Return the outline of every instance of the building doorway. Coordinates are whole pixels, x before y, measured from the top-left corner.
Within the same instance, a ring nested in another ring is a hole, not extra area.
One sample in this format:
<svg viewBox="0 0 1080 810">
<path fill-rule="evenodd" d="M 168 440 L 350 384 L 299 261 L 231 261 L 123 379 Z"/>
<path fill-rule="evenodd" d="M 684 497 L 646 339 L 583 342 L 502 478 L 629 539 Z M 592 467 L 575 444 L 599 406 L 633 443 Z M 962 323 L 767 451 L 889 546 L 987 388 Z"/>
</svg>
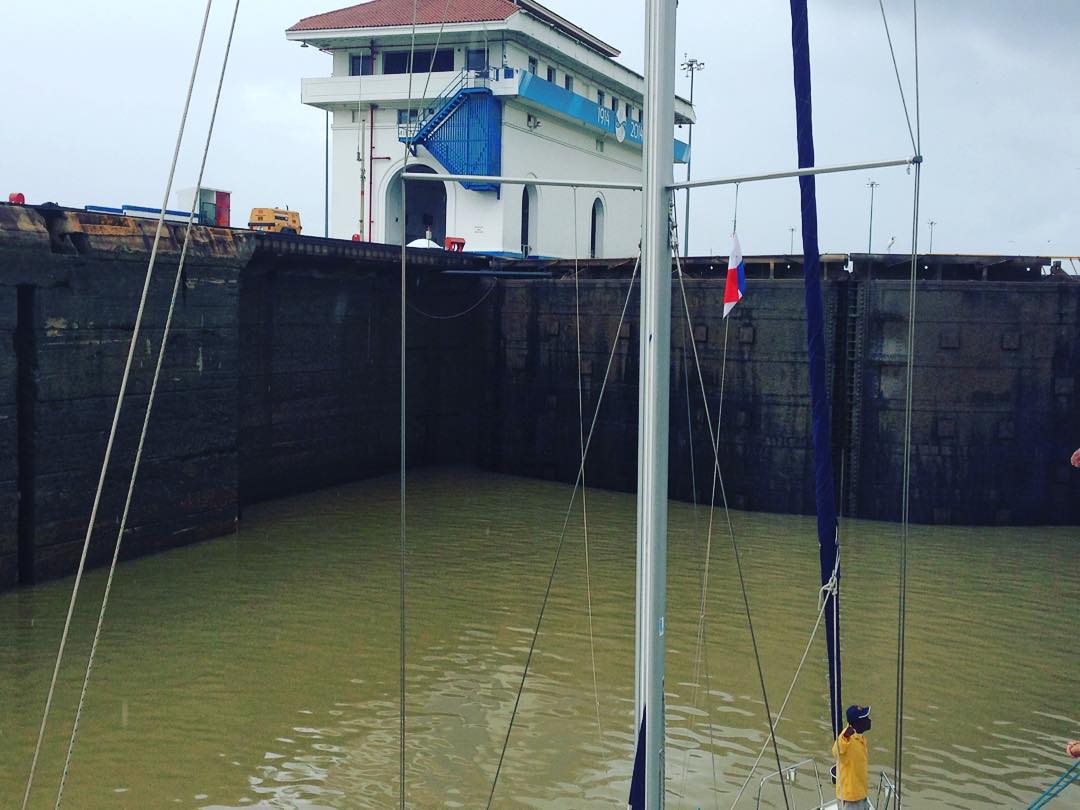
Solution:
<svg viewBox="0 0 1080 810">
<path fill-rule="evenodd" d="M 521 208 L 521 221 L 520 236 L 522 257 L 527 258 L 536 252 L 538 210 L 537 191 L 534 185 L 526 185 L 523 190 Z"/>
<path fill-rule="evenodd" d="M 400 169 L 390 182 L 386 194 L 386 242 L 390 244 L 401 244 L 403 225 L 406 244 L 425 237 L 429 230 L 433 241 L 440 246 L 445 244 L 447 199 L 445 184 L 440 182 L 420 181 L 407 181 L 406 197 L 407 207 L 404 224 L 401 220 L 402 196 L 402 173 Z M 408 165 L 408 173 L 436 174 L 434 169 L 417 163 Z"/>
<path fill-rule="evenodd" d="M 604 212 L 604 204 L 602 199 L 598 197 L 593 204 L 591 214 L 590 239 L 590 258 L 603 258 L 603 250 Z"/>
</svg>

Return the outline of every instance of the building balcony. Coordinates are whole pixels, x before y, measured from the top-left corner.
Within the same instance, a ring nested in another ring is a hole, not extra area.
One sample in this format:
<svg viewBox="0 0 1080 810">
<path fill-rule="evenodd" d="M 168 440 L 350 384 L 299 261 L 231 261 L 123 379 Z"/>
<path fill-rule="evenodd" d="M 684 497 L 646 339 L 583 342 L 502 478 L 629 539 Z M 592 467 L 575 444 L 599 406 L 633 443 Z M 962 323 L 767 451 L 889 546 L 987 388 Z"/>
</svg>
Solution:
<svg viewBox="0 0 1080 810">
<path fill-rule="evenodd" d="M 410 88 L 409 74 L 377 75 L 302 79 L 302 102 L 322 109 L 349 108 L 370 103 L 406 106 L 411 98 L 415 104 L 424 94 L 423 104 L 416 104 L 417 109 L 431 109 L 417 116 L 418 120 L 401 123 L 398 134 L 401 140 L 411 140 L 422 129 L 427 118 L 438 113 L 463 88 L 485 87 L 496 96 L 513 96 L 540 111 L 586 127 L 602 135 L 614 137 L 619 143 L 628 142 L 640 148 L 644 134 L 640 122 L 624 118 L 622 114 L 519 68 L 494 67 L 479 71 L 449 71 L 414 75 Z M 675 140 L 675 162 L 684 164 L 689 158 L 688 144 Z"/>
<path fill-rule="evenodd" d="M 355 108 L 357 104 L 364 105 L 371 103 L 388 105 L 400 102 L 403 107 L 410 98 L 409 73 L 386 75 L 345 76 L 306 78 L 301 81 L 301 103 L 327 110 L 345 107 Z M 411 97 L 415 102 L 423 92 L 426 84 L 428 99 L 436 97 L 459 76 L 459 71 L 433 72 L 428 81 L 428 74 L 415 74 L 412 78 Z"/>
<path fill-rule="evenodd" d="M 304 78 L 301 83 L 301 102 L 322 109 L 329 109 L 373 103 L 382 104 L 407 103 L 410 97 L 409 74 L 404 74 Z M 483 71 L 466 71 L 469 81 L 468 86 L 486 86 L 497 96 L 517 94 L 519 78 L 523 70 L 493 67 Z M 426 88 L 427 101 L 445 95 L 447 88 L 460 81 L 463 71 L 445 71 L 428 74 L 414 73 L 411 90 L 411 100 L 417 101 Z"/>
</svg>

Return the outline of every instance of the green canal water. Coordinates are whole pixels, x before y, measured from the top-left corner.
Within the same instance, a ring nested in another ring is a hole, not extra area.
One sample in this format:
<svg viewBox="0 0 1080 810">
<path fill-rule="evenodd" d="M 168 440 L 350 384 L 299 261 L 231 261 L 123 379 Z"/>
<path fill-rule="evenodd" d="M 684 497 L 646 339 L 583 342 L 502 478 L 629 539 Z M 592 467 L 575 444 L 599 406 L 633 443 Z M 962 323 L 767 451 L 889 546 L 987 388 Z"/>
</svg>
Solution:
<svg viewBox="0 0 1080 810">
<path fill-rule="evenodd" d="M 127 563 L 119 569 L 65 797 L 70 808 L 388 808 L 398 806 L 398 481 L 392 477 L 251 508 L 238 535 Z M 904 784 L 909 808 L 1023 807 L 1065 770 L 1065 738 L 1080 737 L 1080 682 L 1077 651 L 1080 587 L 1077 529 L 915 529 L 911 535 Z M 571 489 L 562 485 L 452 469 L 420 472 L 410 478 L 408 552 L 407 779 L 410 808 L 485 806 Z M 590 489 L 587 500 L 596 682 L 594 693 L 580 509 L 575 511 L 495 798 L 495 807 L 560 808 L 625 807 L 633 749 L 634 498 Z M 714 537 L 706 634 L 708 684 L 693 675 L 707 511 L 672 504 L 667 637 L 668 808 L 728 808 L 765 738 L 765 720 L 730 547 L 724 534 Z M 849 520 L 843 527 L 844 700 L 874 705 L 870 769 L 892 768 L 898 526 Z M 779 706 L 817 616 L 817 558 L 813 521 L 799 517 L 734 513 L 772 706 Z M 19 804 L 72 583 L 71 579 L 0 595 L 0 807 Z M 86 579 L 31 805 L 51 808 L 105 576 L 95 570 Z M 785 762 L 816 756 L 825 768 L 831 741 L 826 720 L 824 642 L 816 643 L 778 731 Z M 1080 808 L 1080 785 L 1051 806 Z M 800 775 L 795 786 L 806 808 L 811 780 Z M 751 808 L 762 765 L 740 806 Z"/>
</svg>

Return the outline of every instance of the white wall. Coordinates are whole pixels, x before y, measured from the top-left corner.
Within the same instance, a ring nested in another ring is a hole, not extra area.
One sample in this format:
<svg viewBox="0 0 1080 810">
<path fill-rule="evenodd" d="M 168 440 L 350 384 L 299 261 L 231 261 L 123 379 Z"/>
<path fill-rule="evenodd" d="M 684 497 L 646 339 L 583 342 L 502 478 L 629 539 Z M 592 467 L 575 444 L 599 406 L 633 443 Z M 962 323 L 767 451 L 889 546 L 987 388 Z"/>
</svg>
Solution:
<svg viewBox="0 0 1080 810">
<path fill-rule="evenodd" d="M 403 165 L 405 147 L 397 139 L 397 108 L 405 102 L 386 101 L 388 107 L 376 107 L 373 133 L 369 128 L 367 107 L 361 108 L 354 123 L 352 110 L 339 110 L 334 113 L 331 203 L 331 237 L 346 239 L 361 232 L 371 241 L 389 242 L 388 232 L 399 232 L 393 224 L 400 212 L 386 210 L 387 189 Z M 533 108 L 507 97 L 503 113 L 502 173 L 507 176 L 539 176 L 641 182 L 641 149 L 618 141 L 578 123 L 562 120 L 549 111 Z M 641 201 L 639 192 L 578 188 L 575 220 L 574 190 L 541 186 L 531 215 L 538 231 L 531 245 L 532 255 L 566 258 L 589 256 L 591 211 L 597 196 L 604 201 L 604 225 L 599 256 L 607 258 L 635 256 L 640 236 Z M 521 247 L 520 233 L 522 186 L 505 186 L 502 194 L 466 190 L 458 183 L 447 182 L 446 235 L 465 238 L 467 250 L 518 253 Z M 363 143 L 363 160 L 368 162 L 373 134 L 376 160 L 370 164 L 370 183 L 364 183 L 365 205 L 374 217 L 373 229 L 367 233 L 367 213 L 361 228 L 361 163 L 356 160 L 358 144 Z M 513 42 L 507 42 L 507 62 L 513 66 L 525 68 L 530 51 Z M 575 92 L 594 101 L 596 86 L 578 74 L 575 78 Z M 444 175 L 446 171 L 422 146 L 415 159 Z M 347 52 L 334 54 L 334 71 L 337 76 L 348 75 Z M 489 54 L 493 65 L 501 64 L 501 44 L 492 41 Z M 539 129 L 531 130 L 525 124 L 530 111 L 542 121 Z M 538 74 L 543 78 L 550 59 L 540 56 Z M 464 59 L 462 42 L 455 44 L 460 60 Z M 603 153 L 595 147 L 599 136 L 603 142 Z M 558 80 L 561 86 L 563 69 L 560 63 Z M 392 81 L 400 77 L 375 77 Z M 431 86 L 429 96 L 439 91 Z"/>
<path fill-rule="evenodd" d="M 351 110 L 338 108 L 333 117 L 331 209 L 331 236 L 346 239 L 360 232 L 369 240 L 387 242 L 398 229 L 394 223 L 400 212 L 386 210 L 387 191 L 403 164 L 406 148 L 397 140 L 397 108 L 405 106 L 405 97 L 422 93 L 422 86 L 407 87 L 407 76 L 348 77 L 349 53 L 360 48 L 334 50 L 332 78 L 304 80 L 303 101 L 320 105 L 386 104 L 376 107 L 374 131 L 368 129 L 368 107 L 362 107 L 355 122 Z M 502 133 L 502 173 L 507 176 L 539 176 L 641 182 L 641 148 L 603 135 L 581 124 L 557 118 L 552 111 L 532 108 L 511 97 L 505 97 Z M 576 193 L 567 188 L 540 187 L 531 214 L 537 233 L 531 241 L 532 255 L 566 258 L 589 256 L 591 213 L 598 196 L 605 204 L 599 256 L 607 258 L 635 256 L 640 236 L 641 201 L 639 192 L 580 188 Z M 547 65 L 555 64 L 559 87 L 569 67 L 576 93 L 595 102 L 597 87 L 604 90 L 608 106 L 613 92 L 620 98 L 619 112 L 630 96 L 636 117 L 640 114 L 639 77 L 558 34 L 525 22 L 531 38 L 523 43 L 493 35 L 488 42 L 490 65 L 502 65 L 504 46 L 507 64 L 525 70 L 530 56 L 538 57 L 538 76 L 545 79 Z M 504 186 L 502 193 L 468 191 L 457 183 L 447 182 L 446 235 L 465 238 L 467 250 L 519 253 L 520 247 L 522 185 Z M 456 67 L 464 66 L 466 48 L 484 45 L 484 30 L 453 33 L 441 45 L 454 48 Z M 363 161 L 368 162 L 372 135 L 377 159 L 369 165 L 370 182 L 364 182 L 366 213 L 361 227 L 361 163 L 356 160 L 361 125 L 364 129 Z M 422 146 L 415 159 L 443 175 L 447 172 Z M 454 73 L 433 75 L 427 96 L 435 97 Z M 542 121 L 539 129 L 531 130 L 525 125 L 530 111 Z M 603 140 L 603 152 L 597 150 L 597 137 Z M 370 214 L 375 222 L 367 232 Z"/>
<path fill-rule="evenodd" d="M 635 146 L 620 145 L 613 137 L 604 138 L 604 152 L 596 151 L 597 132 L 534 111 L 541 121 L 539 129 L 531 130 L 526 126 L 527 107 L 509 102 L 504 108 L 502 172 L 506 176 L 539 176 L 641 182 L 641 150 Z M 568 188 L 542 187 L 538 189 L 538 210 L 531 211 L 531 217 L 537 217 L 537 241 L 531 246 L 533 255 L 567 258 L 588 256 L 590 244 L 590 219 L 593 202 L 598 196 L 604 200 L 605 210 L 601 257 L 618 258 L 636 256 L 640 235 L 641 197 L 639 192 L 582 188 L 577 190 L 575 243 L 574 191 Z M 519 252 L 522 185 L 504 187 L 502 240 L 507 251 Z"/>
<path fill-rule="evenodd" d="M 514 102 L 503 105 L 503 174 L 507 176 L 539 176 L 640 182 L 640 149 L 618 143 L 613 137 L 604 138 L 604 152 L 596 151 L 597 132 L 535 111 L 542 123 L 535 132 L 525 125 L 529 109 Z M 581 189 L 577 191 L 577 238 L 575 244 L 574 191 L 566 188 L 540 187 L 531 216 L 536 220 L 537 237 L 531 247 L 533 255 L 567 258 L 589 256 L 591 206 L 599 195 L 605 202 L 602 258 L 635 256 L 640 236 L 640 193 L 632 191 Z M 521 185 L 505 186 L 500 200 L 496 193 L 466 190 L 458 183 L 448 182 L 447 189 L 447 235 L 465 238 L 467 250 L 519 253 L 520 249 Z M 371 138 L 366 108 L 353 124 L 351 110 L 339 110 L 334 114 L 332 140 L 331 237 L 348 239 L 361 231 L 361 164 L 356 159 L 360 122 L 364 128 L 364 160 L 369 159 Z M 399 213 L 385 210 L 388 186 L 403 164 L 406 148 L 397 140 L 397 110 L 378 108 L 375 112 L 374 141 L 376 159 L 372 164 L 371 191 L 365 205 L 373 207 L 374 227 L 367 239 L 387 242 L 387 217 L 396 218 Z M 442 174 L 447 172 L 422 146 L 414 159 Z"/>
<path fill-rule="evenodd" d="M 359 128 L 352 120 L 352 113 L 348 110 L 335 112 L 333 128 L 331 211 L 331 237 L 347 239 L 360 232 L 360 209 L 361 164 L 356 159 Z M 466 191 L 459 183 L 447 182 L 447 235 L 465 238 L 467 250 L 492 251 L 506 250 L 502 238 L 503 208 L 495 192 Z M 373 205 L 373 231 L 366 235 L 370 241 L 387 242 L 388 217 L 396 221 L 400 212 L 387 210 L 386 199 L 390 184 L 404 164 L 405 148 L 397 139 L 397 110 L 378 108 L 375 112 L 374 141 L 375 145 L 370 187 L 372 194 L 366 197 L 368 207 Z M 447 172 L 422 146 L 410 163 L 419 162 L 442 174 Z M 368 140 L 362 154 L 366 163 L 369 159 L 371 139 L 367 109 L 360 114 L 364 128 L 363 137 Z M 368 195 L 369 187 L 365 183 L 364 194 Z"/>
</svg>

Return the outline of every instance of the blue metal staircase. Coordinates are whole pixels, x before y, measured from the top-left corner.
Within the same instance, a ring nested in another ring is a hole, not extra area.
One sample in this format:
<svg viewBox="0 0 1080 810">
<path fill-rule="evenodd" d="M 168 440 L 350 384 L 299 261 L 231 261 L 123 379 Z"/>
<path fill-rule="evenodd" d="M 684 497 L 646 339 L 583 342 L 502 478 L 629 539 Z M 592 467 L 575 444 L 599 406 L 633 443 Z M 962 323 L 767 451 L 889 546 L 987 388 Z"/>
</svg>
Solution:
<svg viewBox="0 0 1080 810">
<path fill-rule="evenodd" d="M 414 121 L 399 127 L 399 140 L 407 145 L 415 156 L 417 146 L 423 145 L 449 173 L 494 176 L 501 174 L 501 139 L 502 105 L 489 88 L 481 86 L 469 86 L 471 75 L 464 71 L 431 105 L 430 112 Z M 499 184 L 479 182 L 462 182 L 464 188 L 479 191 L 499 191 Z"/>
</svg>

